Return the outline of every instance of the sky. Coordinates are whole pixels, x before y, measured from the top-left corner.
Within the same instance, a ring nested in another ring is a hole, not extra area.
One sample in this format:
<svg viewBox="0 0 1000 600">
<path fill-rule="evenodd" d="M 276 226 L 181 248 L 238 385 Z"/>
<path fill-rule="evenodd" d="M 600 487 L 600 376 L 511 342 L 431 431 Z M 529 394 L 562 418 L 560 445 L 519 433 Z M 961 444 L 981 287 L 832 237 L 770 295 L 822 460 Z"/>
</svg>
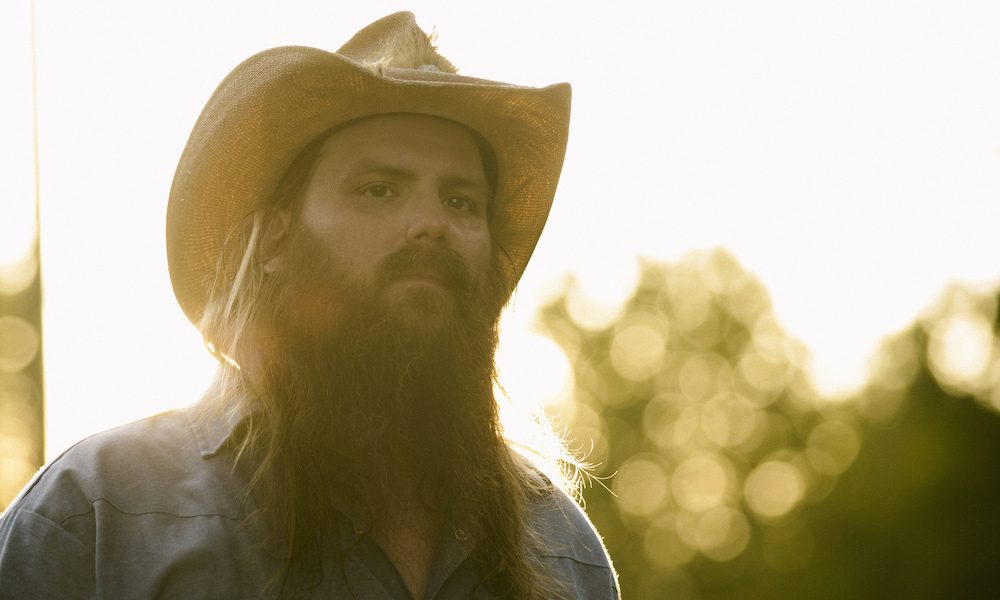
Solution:
<svg viewBox="0 0 1000 600">
<path fill-rule="evenodd" d="M 810 349 L 813 381 L 828 395 L 845 395 L 864 381 L 866 361 L 882 336 L 905 327 L 951 282 L 991 285 L 1000 282 L 1000 237 L 995 234 L 1000 208 L 1000 4 L 993 2 L 794 1 L 527 2 L 481 3 L 462 2 L 216 1 L 131 2 L 111 0 L 78 3 L 38 0 L 36 7 L 38 155 L 44 306 L 48 458 L 86 434 L 196 400 L 213 374 L 214 363 L 173 299 L 164 255 L 164 214 L 173 171 L 195 120 L 216 84 L 246 56 L 276 45 L 305 45 L 334 50 L 365 24 L 397 10 L 413 10 L 424 29 L 437 31 L 439 49 L 465 74 L 528 85 L 569 81 L 573 86 L 573 116 L 565 166 L 550 219 L 505 321 L 500 366 L 509 393 L 540 400 L 565 388 L 569 364 L 531 329 L 537 309 L 574 272 L 593 301 L 614 307 L 632 292 L 639 255 L 670 262 L 698 249 L 725 247 L 769 288 L 779 322 Z M 9 0 L 0 9 L 0 66 L 4 71 L 1 207 L 8 216 L 0 231 L 0 260 L 17 254 L 31 228 L 15 226 L 15 198 L 33 198 L 29 1 Z"/>
</svg>

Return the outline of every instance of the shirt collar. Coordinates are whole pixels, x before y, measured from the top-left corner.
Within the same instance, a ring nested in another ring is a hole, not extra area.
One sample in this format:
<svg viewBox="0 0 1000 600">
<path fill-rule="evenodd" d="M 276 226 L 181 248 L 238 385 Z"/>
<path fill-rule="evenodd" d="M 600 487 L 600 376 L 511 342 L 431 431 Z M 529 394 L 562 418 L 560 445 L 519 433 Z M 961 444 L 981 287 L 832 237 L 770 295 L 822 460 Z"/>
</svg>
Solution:
<svg viewBox="0 0 1000 600">
<path fill-rule="evenodd" d="M 209 458 L 216 455 L 232 437 L 238 427 L 247 417 L 249 413 L 245 394 L 225 403 L 219 391 L 219 384 L 216 380 L 197 403 L 188 408 L 187 413 L 190 426 L 202 457 Z"/>
</svg>

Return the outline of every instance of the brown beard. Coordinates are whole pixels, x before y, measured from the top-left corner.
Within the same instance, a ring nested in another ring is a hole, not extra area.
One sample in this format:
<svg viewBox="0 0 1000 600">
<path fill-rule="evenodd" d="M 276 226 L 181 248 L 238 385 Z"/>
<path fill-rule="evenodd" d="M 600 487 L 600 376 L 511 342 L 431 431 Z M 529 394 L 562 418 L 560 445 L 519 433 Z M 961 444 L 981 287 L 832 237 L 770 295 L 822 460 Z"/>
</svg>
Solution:
<svg viewBox="0 0 1000 600">
<path fill-rule="evenodd" d="M 325 541 L 336 539 L 336 522 L 325 518 L 338 494 L 375 527 L 383 516 L 405 508 L 397 504 L 417 501 L 433 518 L 453 522 L 472 533 L 490 535 L 499 527 L 511 527 L 520 516 L 508 504 L 510 456 L 500 430 L 493 390 L 498 315 L 505 299 L 499 268 L 481 283 L 470 277 L 461 258 L 450 249 L 407 245 L 382 261 L 371 283 L 351 282 L 307 232 L 300 229 L 290 238 L 281 272 L 274 276 L 267 321 L 260 324 L 268 340 L 261 380 L 268 404 L 267 447 L 273 462 L 264 476 L 270 483 L 257 490 L 265 513 L 272 512 L 289 545 L 289 562 L 309 570 L 322 562 L 318 554 Z M 387 289 L 402 275 L 431 272 L 447 289 L 405 288 L 402 294 L 388 294 Z M 412 492 L 401 498 L 403 488 Z"/>
</svg>

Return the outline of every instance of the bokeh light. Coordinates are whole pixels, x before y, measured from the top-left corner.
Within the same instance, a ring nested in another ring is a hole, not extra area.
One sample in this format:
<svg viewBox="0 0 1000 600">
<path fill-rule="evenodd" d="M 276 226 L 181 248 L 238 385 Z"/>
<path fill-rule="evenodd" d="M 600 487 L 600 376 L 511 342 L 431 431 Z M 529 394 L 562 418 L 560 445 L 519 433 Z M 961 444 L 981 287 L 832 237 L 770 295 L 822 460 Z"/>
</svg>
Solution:
<svg viewBox="0 0 1000 600">
<path fill-rule="evenodd" d="M 775 518 L 783 516 L 795 508 L 804 496 L 806 488 L 802 473 L 793 465 L 787 462 L 776 460 L 766 462 L 756 467 L 747 478 L 744 491 L 747 503 L 757 515 L 766 518 Z"/>
<path fill-rule="evenodd" d="M 731 560 L 744 551 L 750 540 L 750 527 L 742 512 L 729 507 L 718 506 L 698 516 L 693 534 L 693 543 L 702 554 L 712 560 L 722 562 Z"/>
<path fill-rule="evenodd" d="M 680 566 L 691 560 L 697 554 L 695 547 L 684 542 L 678 535 L 676 521 L 673 513 L 665 513 L 656 517 L 649 525 L 643 535 L 643 546 L 645 554 L 650 563 L 659 568 L 668 568 Z"/>
<path fill-rule="evenodd" d="M 638 278 L 638 269 L 634 263 L 612 263 L 604 257 L 597 257 L 593 260 L 583 262 L 575 277 L 571 280 L 566 297 L 566 307 L 574 322 L 584 329 L 591 330 L 600 330 L 612 325 L 622 314 L 625 303 L 635 288 Z"/>
<path fill-rule="evenodd" d="M 676 467 L 671 480 L 673 495 L 679 505 L 691 512 L 703 512 L 721 505 L 726 500 L 732 484 L 728 465 L 722 457 L 711 455 L 700 455 L 689 458 Z"/>
<path fill-rule="evenodd" d="M 40 323 L 41 293 L 39 273 L 37 202 L 37 178 L 33 76 L 32 3 L 19 1 L 0 10 L 0 63 L 5 83 L 0 114 L 0 162 L 3 166 L 0 182 L 0 511 L 2 511 L 42 463 L 41 327 Z"/>
<path fill-rule="evenodd" d="M 739 360 L 737 370 L 742 380 L 753 390 L 752 396 L 761 398 L 765 404 L 774 399 L 777 393 L 782 390 L 787 381 L 784 365 L 760 352 L 752 351 L 743 355 Z"/>
<path fill-rule="evenodd" d="M 724 251 L 697 252 L 674 264 L 644 262 L 638 284 L 614 320 L 598 326 L 596 320 L 582 322 L 570 308 L 572 284 L 542 312 L 542 330 L 563 348 L 575 373 L 573 396 L 576 408 L 567 423 L 569 437 L 592 457 L 596 476 L 611 487 L 614 497 L 597 485 L 585 493 L 589 508 L 622 572 L 623 590 L 647 593 L 650 598 L 669 597 L 664 581 L 676 581 L 681 593 L 693 598 L 768 596 L 763 582 L 755 594 L 733 587 L 748 570 L 772 586 L 790 576 L 835 569 L 850 573 L 851 555 L 863 551 L 846 540 L 843 553 L 832 557 L 823 543 L 835 539 L 841 522 L 856 527 L 895 518 L 897 508 L 880 515 L 864 497 L 864 488 L 906 473 L 920 481 L 953 459 L 936 448 L 941 439 L 924 436 L 907 444 L 902 463 L 891 467 L 870 443 L 912 417 L 912 399 L 941 387 L 952 397 L 969 396 L 994 411 L 1000 408 L 1000 359 L 995 292 L 956 287 L 930 308 L 914 328 L 887 337 L 868 363 L 869 382 L 856 394 L 825 396 L 814 388 L 808 369 L 811 357 L 801 343 L 787 335 L 775 317 L 765 290 Z M 951 422 L 940 418 L 920 423 L 918 431 Z M 795 585 L 808 590 L 815 583 L 805 575 Z M 852 481 L 852 492 L 841 492 L 843 479 Z M 732 593 L 715 596 L 715 585 Z M 813 597 L 806 592 L 788 597 Z M 840 583 L 855 585 L 849 576 Z"/>
<path fill-rule="evenodd" d="M 34 281 L 38 272 L 38 260 L 33 247 L 29 247 L 27 252 L 20 256 L 14 256 L 8 260 L 0 259 L 0 295 L 13 296 L 23 293 Z"/>
<path fill-rule="evenodd" d="M 663 362 L 668 334 L 666 323 L 654 316 L 637 315 L 625 320 L 617 326 L 612 342 L 610 354 L 612 364 L 619 374 L 632 381 L 641 381 L 649 378 L 657 372 Z"/>
<path fill-rule="evenodd" d="M 958 314 L 946 318 L 936 323 L 931 331 L 930 342 L 928 348 L 928 359 L 930 367 L 939 381 L 954 389 L 963 390 L 984 387 L 984 378 L 991 363 L 993 352 L 993 335 L 991 322 L 979 315 L 969 314 Z"/>
<path fill-rule="evenodd" d="M 820 474 L 831 476 L 839 475 L 851 465 L 859 452 L 861 443 L 860 437 L 855 428 L 845 422 L 836 420 L 827 420 L 818 424 L 809 435 L 806 455 L 811 466 Z"/>
<path fill-rule="evenodd" d="M 40 431 L 42 427 L 40 406 L 40 392 L 31 378 L 22 369 L 15 371 L 0 371 L 0 511 L 25 484 L 41 463 Z"/>
<path fill-rule="evenodd" d="M 923 328 L 927 335 L 926 354 L 927 366 L 939 384 L 946 390 L 956 395 L 970 394 L 988 406 L 995 406 L 991 393 L 1000 381 L 1000 342 L 997 338 L 998 302 L 997 295 L 986 290 L 969 287 L 952 286 L 942 292 L 938 299 L 925 312 L 921 320 Z"/>
<path fill-rule="evenodd" d="M 738 446 L 748 441 L 754 434 L 760 423 L 760 409 L 752 404 L 741 394 L 733 392 L 719 394 L 706 401 L 701 411 L 701 426 L 704 436 L 714 444 L 720 447 L 727 447 Z"/>
<path fill-rule="evenodd" d="M 614 479 L 613 488 L 618 497 L 618 502 L 622 511 L 630 515 L 648 517 L 658 512 L 663 508 L 669 497 L 669 488 L 666 470 L 655 456 L 641 455 L 634 456 L 627 461 Z"/>
<path fill-rule="evenodd" d="M 17 316 L 3 315 L 0 319 L 0 371 L 17 372 L 27 367 L 35 359 L 40 347 L 40 338 L 34 326 L 26 320 Z"/>
</svg>

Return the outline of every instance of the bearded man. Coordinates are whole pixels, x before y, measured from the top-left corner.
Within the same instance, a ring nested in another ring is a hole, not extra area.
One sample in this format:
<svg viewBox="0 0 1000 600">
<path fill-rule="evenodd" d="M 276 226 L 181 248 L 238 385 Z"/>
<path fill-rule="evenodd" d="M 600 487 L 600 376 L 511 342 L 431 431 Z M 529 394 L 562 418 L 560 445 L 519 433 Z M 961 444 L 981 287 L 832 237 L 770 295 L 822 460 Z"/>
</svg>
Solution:
<svg viewBox="0 0 1000 600">
<path fill-rule="evenodd" d="M 391 598 L 617 598 L 617 581 L 603 545 L 584 514 L 558 485 L 508 447 L 493 394 L 498 318 L 536 243 L 553 197 L 565 150 L 569 108 L 569 87 L 525 88 L 459 76 L 406 12 L 373 22 L 334 54 L 308 48 L 277 48 L 254 56 L 231 72 L 210 99 L 192 133 L 175 176 L 167 217 L 168 258 L 175 295 L 221 364 L 217 380 L 200 403 L 88 438 L 48 465 L 0 520 L 0 598 L 229 598 L 274 597 Z"/>
</svg>

